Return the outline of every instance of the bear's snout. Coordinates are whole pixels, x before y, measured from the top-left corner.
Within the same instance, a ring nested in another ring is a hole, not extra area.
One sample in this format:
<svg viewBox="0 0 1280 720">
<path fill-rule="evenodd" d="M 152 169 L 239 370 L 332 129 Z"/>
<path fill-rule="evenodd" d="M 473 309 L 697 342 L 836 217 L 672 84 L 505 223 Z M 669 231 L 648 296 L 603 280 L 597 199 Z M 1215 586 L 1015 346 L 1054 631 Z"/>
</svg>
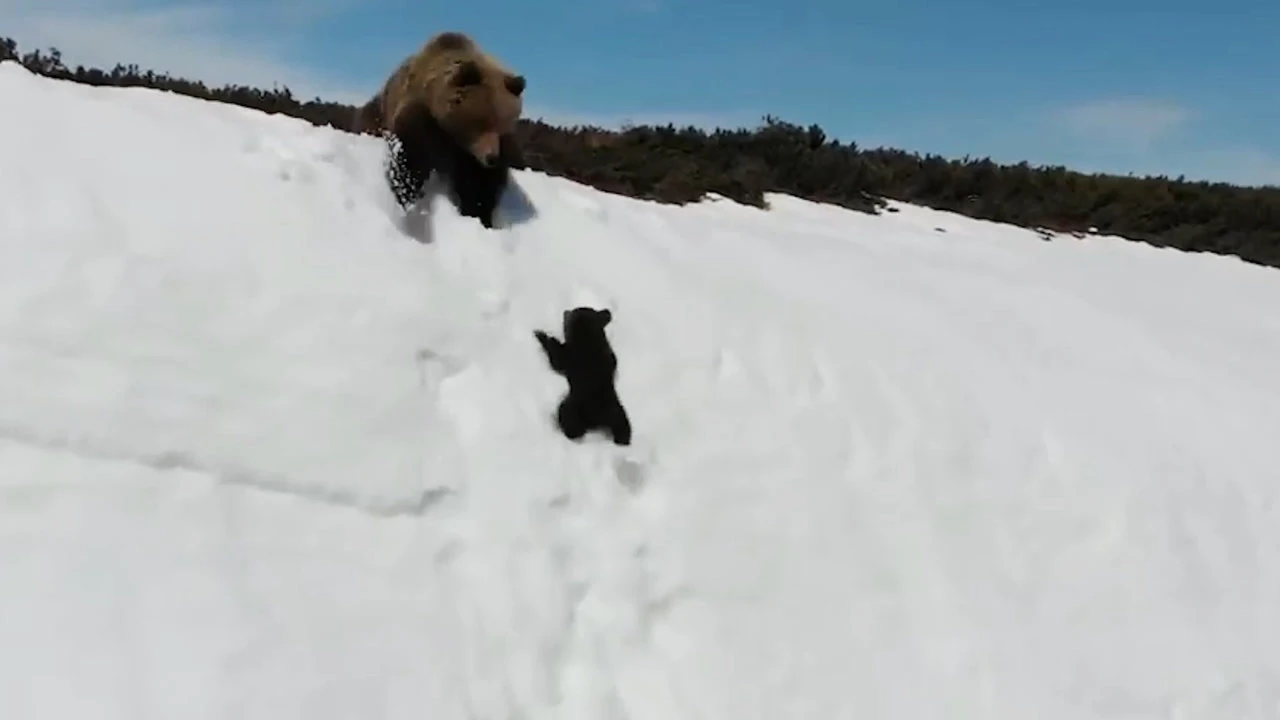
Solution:
<svg viewBox="0 0 1280 720">
<path fill-rule="evenodd" d="M 501 148 L 501 139 L 499 134 L 495 132 L 487 132 L 476 137 L 471 146 L 471 151 L 474 157 L 485 167 L 494 167 L 499 163 Z"/>
</svg>

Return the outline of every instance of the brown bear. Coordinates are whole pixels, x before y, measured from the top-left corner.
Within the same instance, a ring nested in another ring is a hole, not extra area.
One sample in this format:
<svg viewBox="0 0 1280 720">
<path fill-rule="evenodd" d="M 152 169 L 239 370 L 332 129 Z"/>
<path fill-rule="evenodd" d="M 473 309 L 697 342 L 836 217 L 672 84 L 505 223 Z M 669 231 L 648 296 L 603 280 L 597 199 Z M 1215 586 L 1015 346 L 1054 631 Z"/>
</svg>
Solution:
<svg viewBox="0 0 1280 720">
<path fill-rule="evenodd" d="M 450 196 L 461 215 L 478 218 L 485 228 L 493 228 L 493 215 L 508 181 L 509 169 L 525 167 L 513 134 L 523 111 L 524 77 L 509 70 L 464 33 L 451 31 L 435 35 L 416 53 L 402 62 L 377 94 L 355 113 L 354 129 L 361 133 L 382 134 L 393 142 L 387 178 L 398 202 L 406 209 L 423 196 L 423 185 L 434 171 L 446 180 Z"/>
</svg>

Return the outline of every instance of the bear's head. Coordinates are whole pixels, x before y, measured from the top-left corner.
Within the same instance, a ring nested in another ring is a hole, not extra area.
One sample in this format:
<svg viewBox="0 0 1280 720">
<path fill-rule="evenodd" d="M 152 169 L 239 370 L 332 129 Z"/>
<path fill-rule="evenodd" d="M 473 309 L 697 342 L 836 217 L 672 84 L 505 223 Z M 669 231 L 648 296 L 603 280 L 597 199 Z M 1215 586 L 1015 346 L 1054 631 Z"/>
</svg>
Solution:
<svg viewBox="0 0 1280 720">
<path fill-rule="evenodd" d="M 611 321 L 611 311 L 607 309 L 598 310 L 590 307 L 578 307 L 563 312 L 563 331 L 566 342 L 571 342 L 574 338 L 597 337 L 603 335 L 603 330 Z"/>
<path fill-rule="evenodd" d="M 507 71 L 495 65 L 486 64 L 476 59 L 466 59 L 459 63 L 447 79 L 448 85 L 446 108 L 440 119 L 442 125 L 483 165 L 490 167 L 498 163 L 502 137 L 515 131 L 523 110 L 523 95 L 526 85 L 524 76 Z"/>
</svg>

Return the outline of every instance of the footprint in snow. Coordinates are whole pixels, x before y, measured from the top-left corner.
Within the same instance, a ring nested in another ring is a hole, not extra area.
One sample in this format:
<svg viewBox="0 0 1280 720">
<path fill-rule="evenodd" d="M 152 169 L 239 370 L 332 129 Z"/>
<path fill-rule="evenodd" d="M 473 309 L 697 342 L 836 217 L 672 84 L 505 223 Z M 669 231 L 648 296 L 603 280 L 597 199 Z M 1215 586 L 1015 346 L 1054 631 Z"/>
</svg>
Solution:
<svg viewBox="0 0 1280 720">
<path fill-rule="evenodd" d="M 651 452 L 639 449 L 634 446 L 618 448 L 612 462 L 614 473 L 620 483 L 633 494 L 642 491 L 648 482 L 648 470 L 652 463 Z"/>
<path fill-rule="evenodd" d="M 620 457 L 614 459 L 614 471 L 620 483 L 628 490 L 633 493 L 640 492 L 644 487 L 646 480 L 645 466 L 632 459 Z"/>
</svg>

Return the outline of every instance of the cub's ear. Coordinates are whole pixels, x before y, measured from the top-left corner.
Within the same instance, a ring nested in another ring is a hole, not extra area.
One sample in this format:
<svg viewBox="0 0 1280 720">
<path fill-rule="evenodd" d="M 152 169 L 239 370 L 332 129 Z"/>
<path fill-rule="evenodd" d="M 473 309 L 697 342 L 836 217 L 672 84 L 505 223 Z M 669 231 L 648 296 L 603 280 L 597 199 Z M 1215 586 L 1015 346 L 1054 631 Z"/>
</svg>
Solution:
<svg viewBox="0 0 1280 720">
<path fill-rule="evenodd" d="M 597 316 L 600 321 L 601 327 L 607 326 L 610 322 L 612 318 L 612 314 L 610 310 L 604 309 L 597 311 Z"/>
<path fill-rule="evenodd" d="M 505 87 L 511 94 L 518 97 L 522 95 L 526 88 L 526 78 L 522 75 L 508 76 L 505 80 Z"/>
<path fill-rule="evenodd" d="M 467 60 L 458 65 L 455 71 L 452 81 L 452 85 L 456 87 L 465 87 L 479 85 L 483 83 L 483 74 L 479 65 L 474 60 Z"/>
</svg>

